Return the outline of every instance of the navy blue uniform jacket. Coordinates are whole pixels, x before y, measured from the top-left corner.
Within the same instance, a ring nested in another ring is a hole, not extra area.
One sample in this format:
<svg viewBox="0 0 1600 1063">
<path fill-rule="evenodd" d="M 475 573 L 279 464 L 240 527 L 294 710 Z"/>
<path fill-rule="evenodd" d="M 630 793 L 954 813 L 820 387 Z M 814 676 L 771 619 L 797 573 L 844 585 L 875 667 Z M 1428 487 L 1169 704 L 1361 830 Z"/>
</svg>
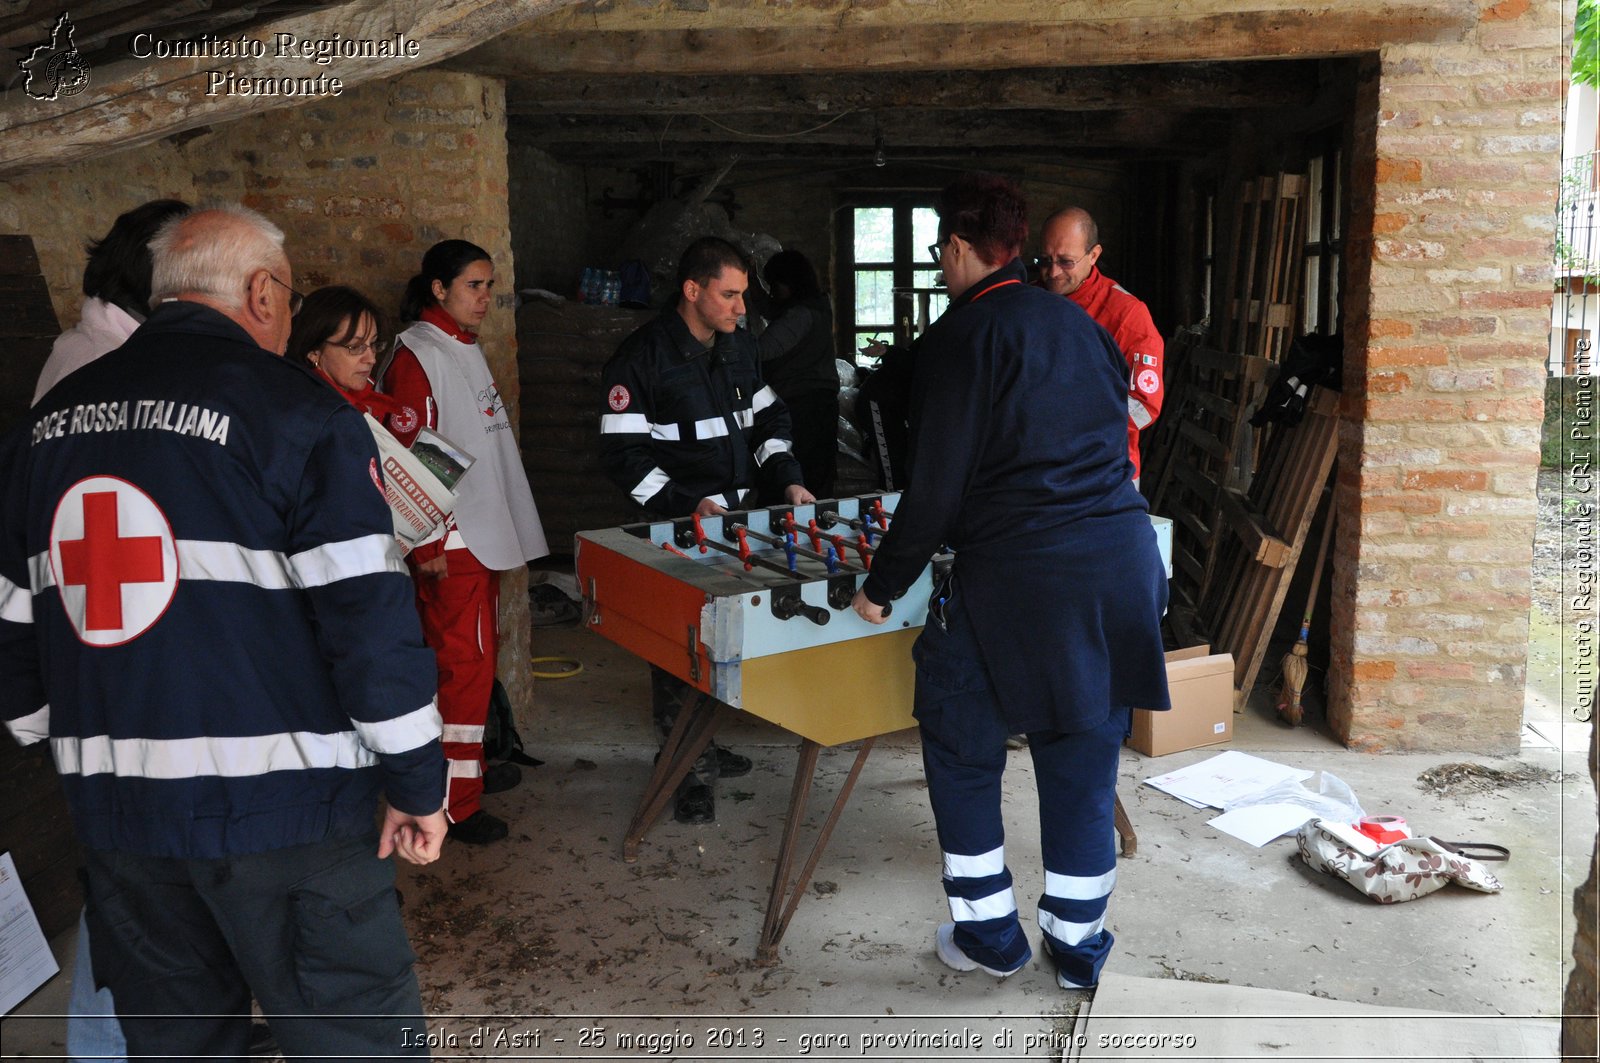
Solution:
<svg viewBox="0 0 1600 1063">
<path fill-rule="evenodd" d="M 703 498 L 711 497 L 731 511 L 755 504 L 757 489 L 776 500 L 787 485 L 802 483 L 801 467 L 793 455 L 791 426 L 787 409 L 772 388 L 763 381 L 754 339 L 742 328 L 730 334 L 717 333 L 709 350 L 695 339 L 674 304 L 629 336 L 602 370 L 605 392 L 600 418 L 602 460 L 609 478 L 652 514 L 677 518 L 691 514 Z"/>
<path fill-rule="evenodd" d="M 1168 589 L 1145 502 L 1131 482 L 1126 441 L 1126 362 L 1110 337 L 1071 301 L 1026 284 L 1021 262 L 1015 259 L 958 297 L 920 340 L 912 397 L 912 477 L 862 590 L 880 606 L 908 587 L 941 544 L 956 551 L 949 608 L 965 608 L 977 632 L 987 669 L 1010 728 L 1019 733 L 1037 730 L 1082 731 L 1103 723 L 1113 705 L 1163 710 L 1169 706 L 1159 625 Z"/>
<path fill-rule="evenodd" d="M 425 816 L 443 804 L 444 771 L 433 656 L 423 643 L 410 580 L 396 549 L 371 434 L 355 408 L 300 366 L 265 352 L 228 317 L 194 302 L 161 304 L 125 345 L 56 384 L 0 450 L 0 711 L 20 742 L 50 741 L 79 836 L 88 848 L 185 859 L 213 859 L 371 833 L 380 792 L 401 811 Z"/>
</svg>

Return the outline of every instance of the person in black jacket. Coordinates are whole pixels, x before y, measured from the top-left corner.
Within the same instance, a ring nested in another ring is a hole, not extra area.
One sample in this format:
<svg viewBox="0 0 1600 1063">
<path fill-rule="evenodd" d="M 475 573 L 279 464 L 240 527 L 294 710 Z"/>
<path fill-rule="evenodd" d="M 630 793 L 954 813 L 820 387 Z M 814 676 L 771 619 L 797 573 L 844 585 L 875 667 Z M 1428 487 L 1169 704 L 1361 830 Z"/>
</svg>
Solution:
<svg viewBox="0 0 1600 1063">
<path fill-rule="evenodd" d="M 677 302 L 625 340 L 603 370 L 604 397 L 600 418 L 602 459 L 609 477 L 654 519 L 713 515 L 754 505 L 761 499 L 795 505 L 814 501 L 792 451 L 789 416 L 782 402 L 763 380 L 753 337 L 739 325 L 748 283 L 748 263 L 737 247 L 708 236 L 692 243 L 679 261 Z M 715 819 L 713 781 L 749 772 L 749 759 L 712 744 L 679 788 L 674 815 L 680 822 L 701 823 Z M 653 716 L 663 740 L 675 722 L 687 684 L 652 665 Z"/>
<path fill-rule="evenodd" d="M 1131 481 L 1127 442 L 1127 365 L 1111 337 L 1074 303 L 1028 284 L 1018 252 L 1026 238 L 1026 205 L 1014 181 L 976 173 L 957 180 L 940 196 L 938 257 L 949 288 L 950 308 L 919 338 L 912 396 L 911 479 L 853 605 L 864 620 L 883 623 L 883 607 L 910 586 L 942 544 L 955 551 L 951 574 L 932 596 L 927 623 L 915 646 L 915 705 L 952 919 L 935 932 L 936 954 L 948 967 L 1005 977 L 1027 965 L 1032 950 L 1020 924 L 1005 856 L 1001 790 L 1008 734 L 1027 733 L 1038 786 L 1044 883 L 1036 918 L 1062 988 L 1093 987 L 1113 942 L 1105 914 L 1116 875 L 1113 822 L 1118 752 L 1130 723 L 1130 706 L 1164 710 L 1168 700 L 1159 623 L 1166 599 L 1165 575 L 1144 501 Z"/>
<path fill-rule="evenodd" d="M 783 250 L 772 256 L 761 271 L 771 296 L 762 299 L 759 287 L 749 291 L 756 310 L 771 322 L 756 340 L 764 378 L 787 407 L 791 419 L 794 455 L 801 465 L 806 486 L 819 497 L 833 497 L 837 461 L 839 376 L 835 363 L 832 302 L 821 289 L 813 264 L 798 250 Z"/>
</svg>

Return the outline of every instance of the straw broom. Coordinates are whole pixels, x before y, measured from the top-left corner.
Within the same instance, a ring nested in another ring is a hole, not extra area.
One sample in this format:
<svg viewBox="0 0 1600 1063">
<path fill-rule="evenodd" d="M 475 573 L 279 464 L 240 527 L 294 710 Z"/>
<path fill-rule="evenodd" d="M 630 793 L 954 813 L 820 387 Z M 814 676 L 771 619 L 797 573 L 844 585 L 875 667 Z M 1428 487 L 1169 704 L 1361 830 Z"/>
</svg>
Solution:
<svg viewBox="0 0 1600 1063">
<path fill-rule="evenodd" d="M 1308 674 L 1308 639 L 1311 616 L 1317 597 L 1326 557 L 1335 522 L 1335 515 L 1331 508 L 1323 530 L 1307 597 L 1298 641 L 1284 657 L 1281 664 L 1282 683 L 1276 706 L 1277 714 L 1291 726 L 1298 726 L 1303 720 L 1302 693 Z"/>
</svg>

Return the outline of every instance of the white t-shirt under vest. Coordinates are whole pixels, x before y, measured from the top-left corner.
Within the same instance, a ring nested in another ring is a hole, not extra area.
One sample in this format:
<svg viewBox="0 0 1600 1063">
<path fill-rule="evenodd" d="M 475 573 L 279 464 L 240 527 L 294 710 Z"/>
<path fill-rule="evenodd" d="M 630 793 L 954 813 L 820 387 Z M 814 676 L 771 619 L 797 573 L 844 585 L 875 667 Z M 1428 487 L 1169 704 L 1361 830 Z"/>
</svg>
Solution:
<svg viewBox="0 0 1600 1063">
<path fill-rule="evenodd" d="M 437 409 L 437 430 L 476 459 L 461 482 L 454 520 L 462 541 L 480 563 L 493 570 L 511 570 L 550 552 L 506 409 L 479 345 L 460 341 L 430 323 L 421 321 L 411 324 L 397 339 L 413 352 L 427 377 Z"/>
</svg>

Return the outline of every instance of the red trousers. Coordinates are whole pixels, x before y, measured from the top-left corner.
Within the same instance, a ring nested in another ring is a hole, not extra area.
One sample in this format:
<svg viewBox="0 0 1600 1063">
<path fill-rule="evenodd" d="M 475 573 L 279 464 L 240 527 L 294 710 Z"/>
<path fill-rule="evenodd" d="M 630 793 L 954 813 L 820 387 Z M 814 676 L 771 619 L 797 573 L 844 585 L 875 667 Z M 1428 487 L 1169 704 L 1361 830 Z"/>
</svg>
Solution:
<svg viewBox="0 0 1600 1063">
<path fill-rule="evenodd" d="M 499 573 L 484 567 L 467 549 L 446 550 L 447 576 L 437 579 L 415 572 L 417 601 L 425 642 L 436 653 L 438 672 L 438 704 L 443 722 L 443 748 L 448 767 L 447 815 L 452 822 L 460 822 L 479 810 L 482 787 L 484 729 L 495 676 Z"/>
</svg>

